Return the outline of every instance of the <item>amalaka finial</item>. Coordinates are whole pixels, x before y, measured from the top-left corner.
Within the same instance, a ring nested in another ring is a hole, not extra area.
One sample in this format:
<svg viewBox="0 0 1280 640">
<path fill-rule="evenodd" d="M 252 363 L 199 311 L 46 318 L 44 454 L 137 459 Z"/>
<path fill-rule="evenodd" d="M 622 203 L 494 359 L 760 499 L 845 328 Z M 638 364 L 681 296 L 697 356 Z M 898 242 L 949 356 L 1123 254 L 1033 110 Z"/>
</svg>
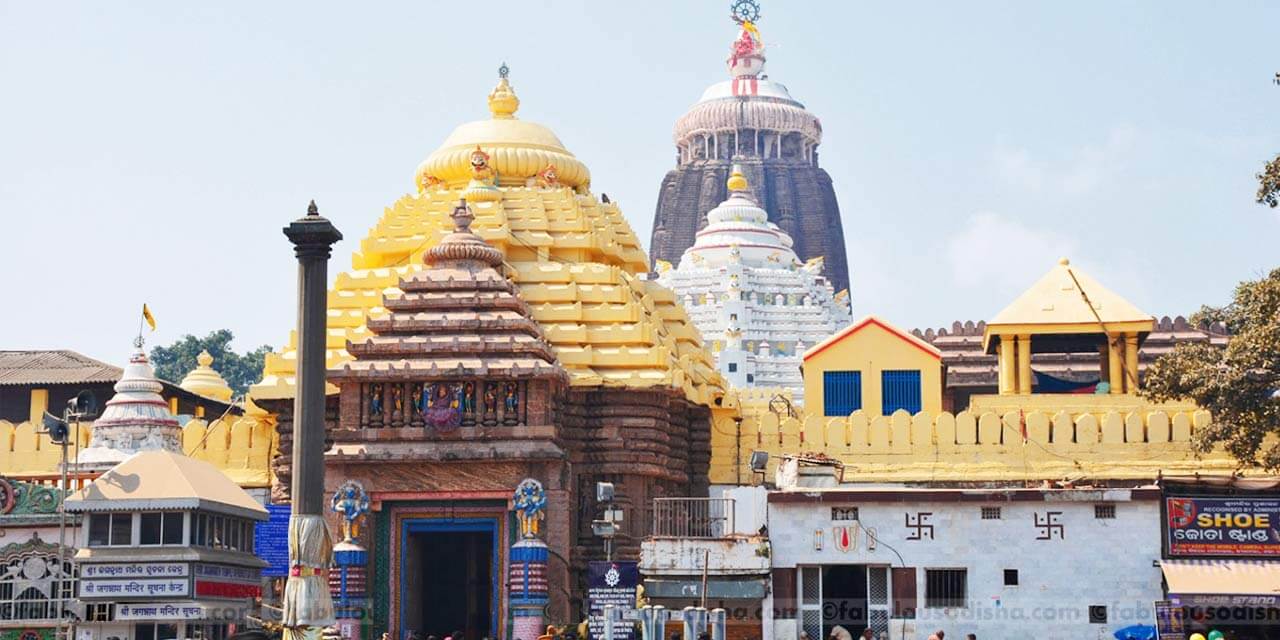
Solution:
<svg viewBox="0 0 1280 640">
<path fill-rule="evenodd" d="M 519 106 L 519 100 L 511 86 L 508 79 L 509 73 L 509 68 L 505 62 L 499 67 L 499 83 L 488 96 L 488 103 L 493 119 L 512 119 Z"/>
<path fill-rule="evenodd" d="M 307 210 L 307 215 L 312 216 L 319 216 L 318 208 L 313 198 L 309 204 Z"/>
<path fill-rule="evenodd" d="M 727 187 L 730 192 L 746 192 L 749 188 L 749 184 L 744 174 L 740 165 L 735 164 L 732 167 L 730 176 L 727 181 Z"/>
<path fill-rule="evenodd" d="M 450 217 L 454 221 L 456 233 L 470 233 L 470 226 L 474 219 L 474 215 L 471 211 L 465 199 L 460 199 L 452 212 Z"/>
<path fill-rule="evenodd" d="M 1059 264 L 1063 266 L 1069 266 L 1070 262 L 1068 258 L 1067 257 L 1063 257 L 1059 259 Z"/>
</svg>

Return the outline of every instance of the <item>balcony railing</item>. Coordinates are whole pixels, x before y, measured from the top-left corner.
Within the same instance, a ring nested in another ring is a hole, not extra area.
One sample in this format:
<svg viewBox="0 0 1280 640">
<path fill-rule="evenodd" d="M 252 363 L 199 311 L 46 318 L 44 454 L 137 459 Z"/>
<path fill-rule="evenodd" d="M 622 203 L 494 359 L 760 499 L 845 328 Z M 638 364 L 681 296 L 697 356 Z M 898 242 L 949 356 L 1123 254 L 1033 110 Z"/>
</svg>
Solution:
<svg viewBox="0 0 1280 640">
<path fill-rule="evenodd" d="M 731 537 L 734 533 L 734 511 L 735 501 L 731 498 L 654 498 L 654 515 L 652 535 L 656 537 L 714 538 Z"/>
</svg>

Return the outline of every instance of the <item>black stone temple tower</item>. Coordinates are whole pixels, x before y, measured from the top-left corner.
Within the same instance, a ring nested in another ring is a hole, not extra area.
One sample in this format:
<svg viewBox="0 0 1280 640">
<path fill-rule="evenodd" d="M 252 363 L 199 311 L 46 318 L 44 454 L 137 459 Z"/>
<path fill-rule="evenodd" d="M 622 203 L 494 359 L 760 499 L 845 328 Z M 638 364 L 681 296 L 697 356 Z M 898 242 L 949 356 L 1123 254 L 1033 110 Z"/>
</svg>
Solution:
<svg viewBox="0 0 1280 640">
<path fill-rule="evenodd" d="M 823 272 L 838 293 L 849 288 L 849 276 L 840 214 L 830 175 L 817 164 L 822 132 L 820 121 L 789 94 L 786 87 L 764 75 L 764 43 L 751 20 L 759 14 L 752 2 L 734 4 L 736 16 L 742 29 L 732 46 L 728 66 L 730 78 L 710 86 L 695 105 L 675 123 L 674 137 L 678 152 L 677 168 L 668 172 L 661 185 L 650 244 L 650 257 L 676 265 L 706 222 L 706 213 L 727 198 L 726 183 L 732 164 L 741 164 L 758 203 L 768 212 L 770 220 L 793 237 L 797 254 L 805 261 L 820 256 L 825 259 Z M 747 14 L 737 10 L 738 5 L 746 5 Z"/>
</svg>

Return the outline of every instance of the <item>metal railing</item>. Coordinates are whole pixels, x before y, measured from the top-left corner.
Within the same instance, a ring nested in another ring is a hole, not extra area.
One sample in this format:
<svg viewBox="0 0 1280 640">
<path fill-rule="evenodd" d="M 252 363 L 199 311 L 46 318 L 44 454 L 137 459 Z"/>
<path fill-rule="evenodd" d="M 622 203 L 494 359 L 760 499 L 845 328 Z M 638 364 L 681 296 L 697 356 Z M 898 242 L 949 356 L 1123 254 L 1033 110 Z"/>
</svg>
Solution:
<svg viewBox="0 0 1280 640">
<path fill-rule="evenodd" d="M 734 533 L 734 515 L 735 501 L 731 498 L 655 498 L 653 504 L 652 535 L 656 537 L 713 538 L 731 537 Z"/>
</svg>

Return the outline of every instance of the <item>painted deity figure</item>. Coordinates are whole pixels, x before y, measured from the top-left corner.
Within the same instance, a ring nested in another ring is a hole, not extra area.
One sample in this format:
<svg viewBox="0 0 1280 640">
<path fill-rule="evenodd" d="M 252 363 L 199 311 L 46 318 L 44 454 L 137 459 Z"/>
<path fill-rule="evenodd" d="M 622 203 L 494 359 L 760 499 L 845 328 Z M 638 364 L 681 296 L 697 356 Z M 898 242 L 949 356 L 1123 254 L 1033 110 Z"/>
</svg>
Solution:
<svg viewBox="0 0 1280 640">
<path fill-rule="evenodd" d="M 383 393 L 383 387 L 381 383 L 374 383 L 370 387 L 369 413 L 374 416 L 378 416 L 382 415 L 384 406 Z"/>
<path fill-rule="evenodd" d="M 452 430 L 460 425 L 460 412 L 458 411 L 456 395 L 447 383 L 436 383 L 430 386 L 430 401 L 424 417 L 428 425 L 442 431 Z"/>
<path fill-rule="evenodd" d="M 517 484 L 513 498 L 513 504 L 521 529 L 521 535 L 525 538 L 534 538 L 539 534 L 541 521 L 545 519 L 546 496 L 542 483 L 529 477 Z"/>
<path fill-rule="evenodd" d="M 394 411 L 398 414 L 403 410 L 403 399 L 402 395 L 403 391 L 400 385 L 393 385 L 391 388 L 391 394 L 392 400 L 391 404 Z"/>
<path fill-rule="evenodd" d="M 516 424 L 518 413 L 520 413 L 520 387 L 514 383 L 508 383 L 503 385 L 502 394 L 502 405 L 503 415 L 509 424 Z"/>
<path fill-rule="evenodd" d="M 360 521 L 370 508 L 370 500 L 361 483 L 354 480 L 345 480 L 331 498 L 331 510 L 340 515 L 343 520 L 343 542 L 352 542 L 359 534 Z"/>
<path fill-rule="evenodd" d="M 489 163 L 490 159 L 490 155 L 485 152 L 477 145 L 476 149 L 470 154 L 470 162 L 473 180 L 487 186 L 493 186 L 496 182 L 496 172 Z"/>
<path fill-rule="evenodd" d="M 552 188 L 560 186 L 557 167 L 553 164 L 552 163 L 536 174 L 535 182 L 539 188 Z"/>
<path fill-rule="evenodd" d="M 420 177 L 418 186 L 420 194 L 440 188 L 443 186 L 443 182 L 435 176 L 427 174 L 424 174 Z"/>
<path fill-rule="evenodd" d="M 464 413 L 474 413 L 476 409 L 476 400 L 475 383 L 471 382 L 466 382 L 462 385 L 461 406 Z"/>
<path fill-rule="evenodd" d="M 483 393 L 483 415 L 486 421 L 491 421 L 496 419 L 497 406 L 498 402 L 498 387 L 497 383 L 491 382 L 486 382 Z"/>
</svg>

